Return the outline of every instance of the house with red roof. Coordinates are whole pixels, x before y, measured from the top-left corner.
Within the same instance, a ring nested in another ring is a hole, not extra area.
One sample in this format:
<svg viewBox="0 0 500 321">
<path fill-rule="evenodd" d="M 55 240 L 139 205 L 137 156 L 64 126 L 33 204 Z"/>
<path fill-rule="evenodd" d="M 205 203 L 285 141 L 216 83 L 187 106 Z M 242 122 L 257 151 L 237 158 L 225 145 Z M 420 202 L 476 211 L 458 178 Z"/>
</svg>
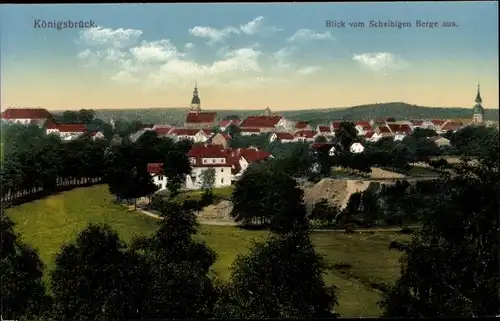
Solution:
<svg viewBox="0 0 500 321">
<path fill-rule="evenodd" d="M 213 169 L 215 172 L 214 187 L 221 187 L 230 186 L 235 178 L 240 176 L 248 167 L 251 163 L 259 162 L 272 157 L 270 153 L 250 148 L 232 150 L 224 148 L 219 145 L 214 145 L 209 144 L 205 145 L 195 145 L 187 154 L 192 170 L 190 174 L 186 175 L 185 189 L 200 189 L 203 183 L 202 179 L 204 170 Z M 162 164 L 158 163 L 151 163 L 147 165 L 147 171 L 152 175 L 154 183 L 162 190 L 166 189 L 167 180 L 163 173 Z"/>
<path fill-rule="evenodd" d="M 277 127 L 285 127 L 286 121 L 283 117 L 279 116 L 268 116 L 264 115 L 262 116 L 249 116 L 243 120 L 239 126 L 242 132 L 248 132 L 248 130 L 257 130 L 262 133 L 269 132 L 274 132 Z"/>
<path fill-rule="evenodd" d="M 330 132 L 335 133 L 339 128 L 342 121 L 338 120 L 334 120 L 336 121 L 332 121 L 329 126 L 330 128 Z"/>
<path fill-rule="evenodd" d="M 295 123 L 294 129 L 295 131 L 306 130 L 312 130 L 312 129 L 308 122 L 304 121 L 299 121 Z"/>
<path fill-rule="evenodd" d="M 359 136 L 364 136 L 368 131 L 372 131 L 372 127 L 369 121 L 359 121 L 355 123 L 355 128 Z"/>
<path fill-rule="evenodd" d="M 88 130 L 85 124 L 60 124 L 53 122 L 47 123 L 46 132 L 47 136 L 51 134 L 58 135 L 62 139 L 66 140 L 70 140 L 78 137 L 88 132 Z"/>
<path fill-rule="evenodd" d="M 242 136 L 249 136 L 260 135 L 261 133 L 260 129 L 258 128 L 240 128 L 240 133 L 238 133 Z"/>
<path fill-rule="evenodd" d="M 40 127 L 44 125 L 47 120 L 51 118 L 51 113 L 47 109 L 41 108 L 13 108 L 9 107 L 1 113 L 1 118 L 3 122 L 28 125 L 29 124 L 35 124 Z"/>
<path fill-rule="evenodd" d="M 444 133 L 445 132 L 450 131 L 455 132 L 459 130 L 464 127 L 464 124 L 461 122 L 449 120 L 448 120 L 441 126 L 440 131 Z"/>
<path fill-rule="evenodd" d="M 208 141 L 214 132 L 212 129 L 208 129 L 186 128 L 174 128 L 170 130 L 168 135 L 175 140 L 179 141 L 182 140 L 190 140 L 196 143 L 203 143 Z"/>
<path fill-rule="evenodd" d="M 313 142 L 317 134 L 317 132 L 313 130 L 299 130 L 294 133 L 295 139 L 295 141 L 300 142 Z"/>
<path fill-rule="evenodd" d="M 168 137 L 173 128 L 171 127 L 155 127 L 154 129 L 157 134 L 158 137 Z"/>
<path fill-rule="evenodd" d="M 271 143 L 273 142 L 290 143 L 295 141 L 295 137 L 292 133 L 284 132 L 276 132 L 272 134 L 271 133 L 269 140 Z"/>
</svg>

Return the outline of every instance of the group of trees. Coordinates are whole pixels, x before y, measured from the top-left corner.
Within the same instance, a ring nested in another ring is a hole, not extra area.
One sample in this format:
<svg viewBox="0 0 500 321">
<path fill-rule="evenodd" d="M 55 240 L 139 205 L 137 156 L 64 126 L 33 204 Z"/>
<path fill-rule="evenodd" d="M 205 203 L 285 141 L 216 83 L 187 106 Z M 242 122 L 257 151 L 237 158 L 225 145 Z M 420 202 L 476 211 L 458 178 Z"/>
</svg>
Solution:
<svg viewBox="0 0 500 321">
<path fill-rule="evenodd" d="M 188 207 L 163 200 L 160 204 L 160 212 L 163 218 L 157 231 L 152 236 L 138 236 L 128 245 L 124 243 L 116 232 L 107 225 L 88 225 L 73 242 L 64 245 L 56 256 L 54 269 L 49 272 L 50 294 L 45 288 L 42 279 L 43 266 L 35 251 L 21 241 L 14 231 L 12 221 L 2 213 L 1 235 L 2 239 L 1 258 L 2 287 L 1 298 L 2 317 L 8 319 L 71 320 L 101 320 L 130 319 L 145 320 L 153 318 L 173 319 L 216 318 L 298 318 L 313 317 L 317 318 L 334 316 L 333 308 L 337 301 L 335 287 L 325 285 L 323 278 L 326 267 L 322 257 L 316 253 L 304 225 L 297 229 L 292 225 L 283 225 L 264 242 L 255 244 L 249 254 L 238 255 L 231 269 L 231 278 L 227 281 L 222 281 L 211 271 L 217 255 L 207 245 L 196 237 L 196 217 Z"/>
<path fill-rule="evenodd" d="M 84 136 L 77 140 L 65 142 L 55 135 L 46 136 L 43 130 L 34 125 L 27 126 L 19 125 L 5 125 L 5 130 L 2 138 L 5 149 L 0 176 L 2 181 L 1 188 L 1 196 L 4 201 L 10 201 L 18 198 L 32 195 L 41 191 L 50 193 L 61 187 L 99 181 L 103 175 L 103 165 L 105 141 L 98 140 L 94 141 L 90 136 Z"/>
</svg>

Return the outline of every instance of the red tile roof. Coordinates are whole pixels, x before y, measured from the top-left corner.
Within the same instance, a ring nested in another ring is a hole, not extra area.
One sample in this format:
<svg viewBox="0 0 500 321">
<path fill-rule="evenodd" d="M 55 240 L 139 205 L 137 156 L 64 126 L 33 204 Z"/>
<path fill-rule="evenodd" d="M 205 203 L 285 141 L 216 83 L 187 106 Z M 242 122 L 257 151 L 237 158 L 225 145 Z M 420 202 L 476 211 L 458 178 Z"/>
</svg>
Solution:
<svg viewBox="0 0 500 321">
<path fill-rule="evenodd" d="M 198 112 L 200 113 L 194 112 L 189 112 L 186 117 L 186 123 L 191 124 L 209 123 L 213 123 L 216 119 L 216 112 Z"/>
<path fill-rule="evenodd" d="M 358 125 L 362 127 L 363 129 L 368 127 L 371 128 L 371 126 L 369 122 L 370 121 L 359 121 L 355 123 L 357 124 L 355 125 Z"/>
<path fill-rule="evenodd" d="M 204 134 L 209 136 L 213 134 L 214 132 L 214 130 L 212 129 L 201 129 L 204 133 Z"/>
<path fill-rule="evenodd" d="M 432 120 L 430 121 L 434 124 L 432 125 L 439 126 L 443 125 L 443 124 L 447 121 L 445 120 Z"/>
<path fill-rule="evenodd" d="M 300 121 L 295 124 L 295 129 L 303 129 L 307 128 L 309 124 L 307 124 L 309 123 L 304 121 Z"/>
<path fill-rule="evenodd" d="M 87 132 L 87 128 L 85 124 L 61 124 L 53 123 L 53 122 L 47 125 L 47 129 L 55 129 L 59 131 L 60 132 L 67 132 L 65 133 L 72 132 Z"/>
<path fill-rule="evenodd" d="M 240 127 L 243 128 L 271 128 L 275 126 L 280 121 L 282 117 L 280 116 L 250 116 L 241 122 Z"/>
<path fill-rule="evenodd" d="M 322 133 L 330 133 L 330 127 L 328 126 L 323 125 L 319 125 L 318 128 L 319 132 Z"/>
<path fill-rule="evenodd" d="M 405 124 L 387 124 L 387 128 L 388 126 L 392 133 L 401 133 L 410 134 L 412 131 L 411 127 L 409 125 Z"/>
<path fill-rule="evenodd" d="M 47 119 L 51 114 L 46 109 L 42 108 L 8 108 L 2 112 L 1 117 L 3 119 Z"/>
<path fill-rule="evenodd" d="M 313 138 L 317 133 L 316 131 L 312 130 L 303 130 L 295 132 L 295 137 L 300 137 Z"/>
<path fill-rule="evenodd" d="M 369 131 L 371 132 L 366 132 L 364 136 L 366 138 L 371 138 L 374 134 L 374 132 L 373 132 Z"/>
<path fill-rule="evenodd" d="M 219 158 L 226 157 L 227 153 L 221 146 L 217 145 L 212 145 L 208 144 L 210 145 L 201 145 L 193 146 L 186 156 L 190 157 L 194 157 L 215 158 Z"/>
<path fill-rule="evenodd" d="M 440 128 L 445 131 L 452 130 L 456 130 L 461 128 L 462 126 L 463 128 L 463 124 L 460 122 L 448 121 L 450 122 L 447 122 Z"/>
<path fill-rule="evenodd" d="M 172 129 L 173 128 L 167 127 L 158 127 L 156 128 L 155 129 L 155 130 L 158 136 L 164 135 L 168 135 Z"/>
<path fill-rule="evenodd" d="M 148 163 L 147 166 L 147 172 L 151 174 L 161 174 L 163 171 L 162 166 L 163 168 L 163 164 L 161 163 Z"/>
<path fill-rule="evenodd" d="M 230 125 L 231 121 L 232 120 L 222 120 L 219 124 L 220 127 L 226 127 Z"/>
<path fill-rule="evenodd" d="M 380 133 L 391 133 L 391 130 L 386 126 L 379 126 L 377 127 Z"/>
<path fill-rule="evenodd" d="M 196 135 L 199 131 L 199 129 L 183 128 L 175 128 L 171 130 L 170 134 L 178 136 L 192 136 Z"/>
<path fill-rule="evenodd" d="M 239 153 L 241 157 L 246 158 L 247 162 L 252 163 L 261 161 L 266 159 L 270 157 L 271 155 L 269 152 L 247 148 L 243 149 L 240 149 Z"/>
<path fill-rule="evenodd" d="M 260 132 L 260 129 L 256 128 L 243 128 L 242 127 L 241 132 L 245 132 L 252 133 Z"/>
<path fill-rule="evenodd" d="M 289 133 L 275 133 L 277 137 L 277 139 L 282 140 L 293 140 L 295 138 L 293 134 Z"/>
<path fill-rule="evenodd" d="M 154 129 L 152 128 L 156 125 L 154 124 L 143 124 L 141 128 L 144 129 Z"/>
<path fill-rule="evenodd" d="M 341 123 L 341 121 L 340 121 L 336 120 L 338 121 L 334 121 L 331 123 L 331 127 L 335 128 L 333 129 L 338 129 Z"/>
</svg>

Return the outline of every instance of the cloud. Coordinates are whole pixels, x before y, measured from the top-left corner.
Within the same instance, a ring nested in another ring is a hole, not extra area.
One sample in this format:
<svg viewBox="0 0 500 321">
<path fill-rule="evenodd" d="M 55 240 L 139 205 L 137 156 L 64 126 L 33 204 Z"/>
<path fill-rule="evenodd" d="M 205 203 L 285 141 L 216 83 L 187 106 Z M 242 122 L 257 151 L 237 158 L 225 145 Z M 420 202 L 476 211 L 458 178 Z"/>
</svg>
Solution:
<svg viewBox="0 0 500 321">
<path fill-rule="evenodd" d="M 333 35 L 330 32 L 326 31 L 322 33 L 318 33 L 313 31 L 309 29 L 298 29 L 293 35 L 286 39 L 289 42 L 307 41 L 312 40 L 319 40 L 334 39 Z"/>
<path fill-rule="evenodd" d="M 395 55 L 391 53 L 387 52 L 380 52 L 376 53 L 368 53 L 356 54 L 353 56 L 353 60 L 374 71 L 385 71 L 393 69 L 400 69 L 409 66 L 409 63 Z"/>
<path fill-rule="evenodd" d="M 97 42 L 95 37 L 89 37 L 85 30 L 81 33 L 87 35 L 85 39 L 95 39 L 92 41 L 79 44 L 87 44 L 87 48 L 82 48 L 76 57 L 86 64 L 97 66 L 101 69 L 110 72 L 109 77 L 114 82 L 126 84 L 136 83 L 141 86 L 155 88 L 169 84 L 184 85 L 191 85 L 195 79 L 206 86 L 213 84 L 224 86 L 265 86 L 271 83 L 285 85 L 293 81 L 294 77 L 312 73 L 314 68 L 305 66 L 303 69 L 293 64 L 293 55 L 295 47 L 291 46 L 283 48 L 275 52 L 265 52 L 258 43 L 241 47 L 223 46 L 213 50 L 210 54 L 214 55 L 214 61 L 203 63 L 193 59 L 197 53 L 193 44 L 188 43 L 178 47 L 169 39 L 139 42 L 143 31 L 137 30 L 132 32 L 128 31 L 133 29 L 106 29 L 107 37 L 101 36 Z M 220 34 L 207 32 L 212 35 L 207 37 L 210 41 L 222 39 Z M 247 23 L 245 27 L 255 26 Z M 97 47 L 92 45 L 99 42 Z M 128 33 L 128 37 L 122 36 Z"/>
<path fill-rule="evenodd" d="M 272 54 L 273 64 L 274 69 L 283 70 L 291 68 L 292 64 L 291 63 L 291 58 L 293 54 L 294 50 L 294 48 L 290 47 L 285 47 L 280 49 Z"/>
<path fill-rule="evenodd" d="M 244 33 L 250 35 L 252 35 L 258 32 L 261 27 L 263 26 L 264 18 L 263 16 L 260 16 L 244 25 L 240 25 L 240 30 Z"/>
<path fill-rule="evenodd" d="M 301 68 L 297 70 L 297 74 L 298 73 L 302 75 L 310 75 L 315 73 L 321 69 L 319 66 L 308 66 Z"/>
<path fill-rule="evenodd" d="M 211 44 L 224 41 L 227 38 L 232 34 L 240 34 L 239 30 L 233 27 L 229 26 L 222 29 L 217 29 L 209 27 L 196 26 L 190 29 L 189 28 L 189 33 L 194 36 L 197 37 L 208 39 Z"/>
<path fill-rule="evenodd" d="M 130 49 L 131 54 L 139 61 L 148 62 L 160 62 L 167 61 L 175 57 L 183 56 L 172 43 L 168 40 L 158 40 L 160 41 L 147 42 L 143 41 L 141 46 L 135 47 Z"/>
<path fill-rule="evenodd" d="M 141 30 L 133 29 L 122 29 L 124 28 L 114 29 L 104 28 L 100 26 L 96 28 L 90 28 L 80 31 L 80 42 L 85 45 L 90 46 L 107 46 L 117 48 L 124 48 L 131 45 L 135 44 L 138 39 L 143 33 Z"/>
</svg>

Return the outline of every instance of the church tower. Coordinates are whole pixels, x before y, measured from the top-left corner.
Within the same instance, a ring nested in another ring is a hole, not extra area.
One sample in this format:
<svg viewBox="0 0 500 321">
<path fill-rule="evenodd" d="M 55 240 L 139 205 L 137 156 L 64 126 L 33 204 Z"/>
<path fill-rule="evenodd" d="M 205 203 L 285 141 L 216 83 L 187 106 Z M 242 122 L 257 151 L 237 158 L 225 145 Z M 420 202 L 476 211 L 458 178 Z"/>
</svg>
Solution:
<svg viewBox="0 0 500 321">
<path fill-rule="evenodd" d="M 473 110 L 473 115 L 472 120 L 474 124 L 482 124 L 484 119 L 484 109 L 482 106 L 482 99 L 480 93 L 480 85 L 478 84 L 477 94 L 475 100 L 475 104 Z"/>
<path fill-rule="evenodd" d="M 200 103 L 200 99 L 198 93 L 198 89 L 196 83 L 194 88 L 192 102 L 191 100 L 190 112 L 195 112 L 197 113 L 201 111 Z"/>
<path fill-rule="evenodd" d="M 272 112 L 270 108 L 269 109 L 268 105 L 264 111 L 264 116 L 268 116 L 266 117 L 272 116 Z"/>
</svg>

